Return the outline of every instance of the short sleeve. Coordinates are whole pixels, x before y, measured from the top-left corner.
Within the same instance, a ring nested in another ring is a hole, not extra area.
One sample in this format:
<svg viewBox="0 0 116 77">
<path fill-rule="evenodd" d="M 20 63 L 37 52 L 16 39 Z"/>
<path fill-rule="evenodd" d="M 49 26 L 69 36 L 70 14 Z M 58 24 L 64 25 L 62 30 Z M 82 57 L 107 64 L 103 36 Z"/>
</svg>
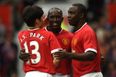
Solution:
<svg viewBox="0 0 116 77">
<path fill-rule="evenodd" d="M 96 35 L 94 31 L 86 31 L 84 36 L 83 34 L 84 39 L 83 37 L 84 42 L 84 46 L 85 52 L 90 51 L 96 52 L 97 54 L 97 42 Z"/>
<path fill-rule="evenodd" d="M 57 39 L 53 33 L 51 33 L 50 36 L 50 45 L 51 53 L 54 53 L 60 51 L 58 50 L 62 50 L 62 49 Z"/>
</svg>

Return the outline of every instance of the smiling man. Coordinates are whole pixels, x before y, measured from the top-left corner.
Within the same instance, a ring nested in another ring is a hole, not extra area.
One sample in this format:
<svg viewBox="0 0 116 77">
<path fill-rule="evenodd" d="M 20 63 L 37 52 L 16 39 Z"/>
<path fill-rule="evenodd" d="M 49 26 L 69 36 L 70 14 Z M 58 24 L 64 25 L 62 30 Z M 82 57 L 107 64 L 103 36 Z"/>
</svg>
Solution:
<svg viewBox="0 0 116 77">
<path fill-rule="evenodd" d="M 51 8 L 48 12 L 48 16 L 47 17 L 49 24 L 46 28 L 45 26 L 45 30 L 48 31 L 50 31 L 54 33 L 58 41 L 62 48 L 68 52 L 71 52 L 71 42 L 73 35 L 72 33 L 62 29 L 61 26 L 61 24 L 63 20 L 63 14 L 61 9 L 54 7 L 55 8 Z M 71 71 L 71 61 L 68 59 L 64 59 L 60 61 L 58 66 L 56 68 L 56 75 L 55 73 L 54 77 L 70 77 Z"/>
</svg>

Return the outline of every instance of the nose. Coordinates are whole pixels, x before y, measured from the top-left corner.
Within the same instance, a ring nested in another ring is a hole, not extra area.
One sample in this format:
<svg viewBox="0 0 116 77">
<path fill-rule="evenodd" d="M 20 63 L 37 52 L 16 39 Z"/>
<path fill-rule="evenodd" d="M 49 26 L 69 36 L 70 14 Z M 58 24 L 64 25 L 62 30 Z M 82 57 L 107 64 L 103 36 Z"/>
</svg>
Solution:
<svg viewBox="0 0 116 77">
<path fill-rule="evenodd" d="M 56 21 L 59 19 L 55 17 L 53 20 Z"/>
</svg>

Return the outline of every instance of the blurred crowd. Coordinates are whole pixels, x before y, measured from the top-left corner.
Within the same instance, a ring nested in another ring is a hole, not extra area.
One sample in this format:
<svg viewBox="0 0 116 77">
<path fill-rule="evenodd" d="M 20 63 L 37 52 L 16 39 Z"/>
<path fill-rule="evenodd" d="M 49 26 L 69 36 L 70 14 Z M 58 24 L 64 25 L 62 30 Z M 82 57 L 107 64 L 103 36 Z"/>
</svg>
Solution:
<svg viewBox="0 0 116 77">
<path fill-rule="evenodd" d="M 101 66 L 104 77 L 116 77 L 116 0 L 87 0 L 88 16 L 87 20 L 89 24 L 91 24 L 92 27 L 96 32 L 99 42 L 101 50 L 102 55 L 104 56 L 104 60 L 101 64 Z M 11 23 L 10 24 L 10 28 L 6 23 L 5 25 L 5 21 L 1 18 L 4 17 L 0 15 L 0 77 L 18 77 L 18 75 L 17 71 L 18 71 L 17 67 L 18 57 L 18 53 L 19 49 L 18 48 L 17 41 L 13 41 L 15 40 L 15 36 L 18 31 L 22 28 L 23 22 L 22 18 L 21 17 L 22 11 L 25 6 L 34 4 L 35 3 L 40 0 L 0 0 L 0 7 L 7 6 L 13 7 L 12 8 L 12 16 L 10 22 L 13 22 Z M 48 0 L 45 0 L 43 1 L 48 2 Z M 58 1 L 56 0 L 49 0 L 52 1 Z M 1 12 L 2 12 L 1 8 L 0 11 Z M 63 0 L 65 1 L 67 0 Z"/>
</svg>

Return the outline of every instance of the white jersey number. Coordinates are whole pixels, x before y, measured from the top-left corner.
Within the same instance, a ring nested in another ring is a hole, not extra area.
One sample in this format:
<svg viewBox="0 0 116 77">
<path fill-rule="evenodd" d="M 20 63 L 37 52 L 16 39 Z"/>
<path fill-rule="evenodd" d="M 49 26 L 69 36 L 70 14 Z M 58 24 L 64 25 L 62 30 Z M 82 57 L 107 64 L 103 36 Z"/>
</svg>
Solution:
<svg viewBox="0 0 116 77">
<path fill-rule="evenodd" d="M 39 51 L 38 53 L 39 49 L 39 45 L 37 41 L 31 41 L 29 44 L 30 47 L 33 46 L 36 48 L 32 50 L 31 49 L 32 54 L 35 54 L 36 56 L 36 58 L 35 59 L 31 59 L 31 63 L 33 64 L 37 64 L 40 60 L 41 57 Z M 29 50 L 27 42 L 24 43 L 25 51 L 27 53 L 29 53 Z M 29 60 L 27 63 L 30 64 Z"/>
</svg>

